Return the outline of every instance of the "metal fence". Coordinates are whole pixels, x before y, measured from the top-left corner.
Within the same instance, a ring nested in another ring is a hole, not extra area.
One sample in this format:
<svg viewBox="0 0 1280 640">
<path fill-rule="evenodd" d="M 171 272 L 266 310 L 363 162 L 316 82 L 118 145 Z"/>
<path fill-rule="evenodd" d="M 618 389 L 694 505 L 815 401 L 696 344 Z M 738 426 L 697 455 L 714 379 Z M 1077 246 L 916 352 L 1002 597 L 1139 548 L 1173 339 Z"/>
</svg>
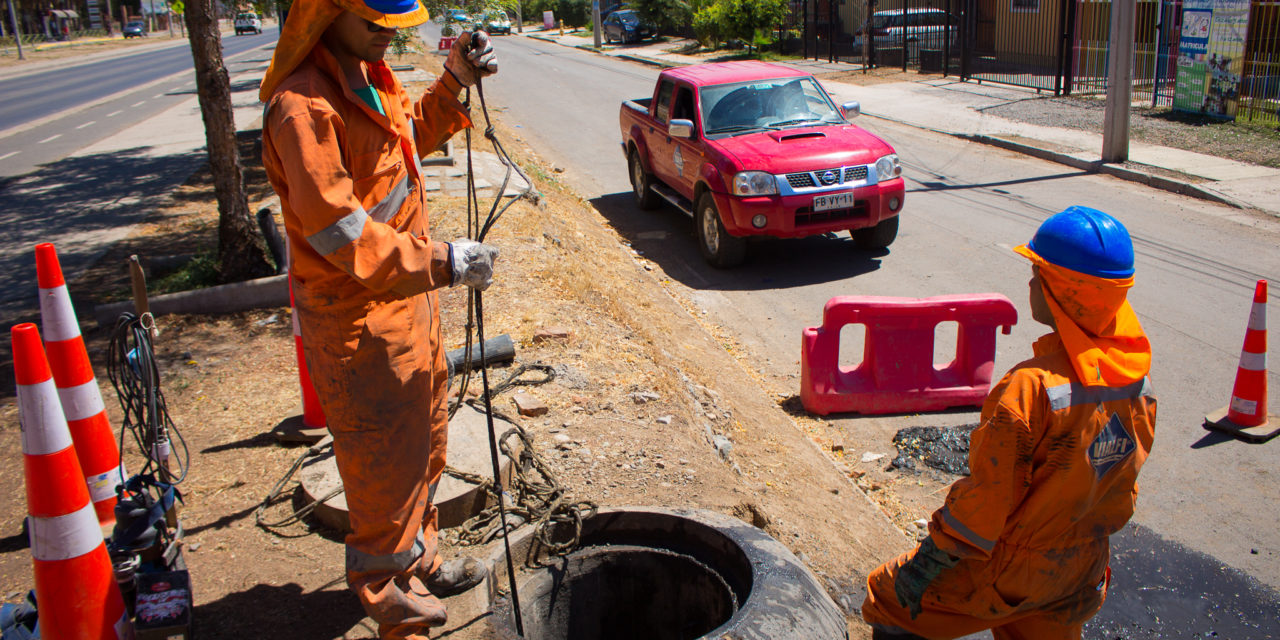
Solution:
<svg viewBox="0 0 1280 640">
<path fill-rule="evenodd" d="M 1246 38 L 1243 72 L 1241 76 L 1236 121 L 1261 122 L 1280 122 L 1280 0 L 1254 0 L 1251 5 L 1249 32 Z"/>
<path fill-rule="evenodd" d="M 1106 94 L 1112 0 L 872 0 L 868 9 L 868 0 L 792 0 L 792 12 L 781 32 L 789 35 L 789 50 L 813 58 L 958 75 L 963 79 L 1016 85 L 1059 94 Z M 1126 0 L 1136 5 L 1132 87 L 1134 99 L 1156 106 L 1172 106 L 1183 17 L 1183 0 Z M 1236 119 L 1245 121 L 1280 122 L 1280 0 L 1250 0 L 1250 14 L 1237 99 Z"/>
</svg>

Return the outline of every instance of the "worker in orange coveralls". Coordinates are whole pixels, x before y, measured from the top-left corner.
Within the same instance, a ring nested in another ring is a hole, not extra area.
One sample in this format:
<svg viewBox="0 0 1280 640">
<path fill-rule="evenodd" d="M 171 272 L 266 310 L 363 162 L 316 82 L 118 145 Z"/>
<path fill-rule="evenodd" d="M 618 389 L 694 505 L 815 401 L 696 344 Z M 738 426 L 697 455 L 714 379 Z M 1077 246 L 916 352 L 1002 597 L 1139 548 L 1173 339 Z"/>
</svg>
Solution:
<svg viewBox="0 0 1280 640">
<path fill-rule="evenodd" d="M 970 475 L 953 484 L 943 507 L 933 514 L 927 538 L 916 549 L 881 566 L 870 575 L 862 614 L 876 638 L 954 638 L 991 628 L 996 639 L 1079 639 L 1083 623 L 1100 611 L 1109 582 L 1109 536 L 1122 528 L 1132 515 L 1137 492 L 1136 477 L 1152 446 L 1157 404 L 1148 379 L 1151 347 L 1125 295 L 1133 283 L 1133 245 L 1125 227 L 1111 216 L 1090 208 L 1072 207 L 1045 220 L 1029 243 L 1014 250 L 1031 261 L 1030 302 L 1033 319 L 1055 329 L 1033 343 L 1034 357 L 1015 366 L 991 391 L 982 408 L 980 426 L 971 434 Z"/>
<path fill-rule="evenodd" d="M 477 585 L 488 571 L 470 557 L 443 562 L 437 554 L 437 511 L 432 498 L 444 470 L 447 434 L 447 367 L 441 341 L 437 288 L 461 284 L 483 291 L 490 284 L 497 249 L 467 240 L 436 242 L 429 238 L 420 155 L 432 152 L 456 132 L 472 124 L 458 94 L 497 67 L 484 32 L 462 34 L 449 53 L 442 78 L 412 102 L 382 57 L 397 29 L 422 24 L 429 16 L 417 0 L 294 0 L 259 96 L 264 103 L 263 158 L 270 182 L 280 198 L 289 240 L 295 301 L 309 373 L 328 419 L 353 529 L 346 539 L 346 580 L 385 639 L 418 639 L 447 620 L 440 598 Z"/>
</svg>

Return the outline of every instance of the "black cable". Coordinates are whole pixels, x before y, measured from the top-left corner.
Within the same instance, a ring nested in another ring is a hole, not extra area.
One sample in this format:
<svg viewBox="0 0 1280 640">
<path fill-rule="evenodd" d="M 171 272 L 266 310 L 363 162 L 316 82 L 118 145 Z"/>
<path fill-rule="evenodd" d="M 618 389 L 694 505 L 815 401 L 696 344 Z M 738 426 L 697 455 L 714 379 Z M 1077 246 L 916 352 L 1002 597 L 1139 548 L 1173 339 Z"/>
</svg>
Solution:
<svg viewBox="0 0 1280 640">
<path fill-rule="evenodd" d="M 190 454 L 185 438 L 170 418 L 164 396 L 160 386 L 160 377 L 151 341 L 152 317 L 147 313 L 141 317 L 126 312 L 120 316 L 112 334 L 108 354 L 108 374 L 119 400 L 123 414 L 123 427 L 119 436 L 120 462 L 123 463 L 125 433 L 130 432 L 146 463 L 135 475 L 154 474 L 163 482 L 173 485 L 181 483 L 186 477 L 190 461 Z M 175 439 L 180 446 L 180 455 L 165 456 L 156 449 L 169 450 Z"/>
</svg>

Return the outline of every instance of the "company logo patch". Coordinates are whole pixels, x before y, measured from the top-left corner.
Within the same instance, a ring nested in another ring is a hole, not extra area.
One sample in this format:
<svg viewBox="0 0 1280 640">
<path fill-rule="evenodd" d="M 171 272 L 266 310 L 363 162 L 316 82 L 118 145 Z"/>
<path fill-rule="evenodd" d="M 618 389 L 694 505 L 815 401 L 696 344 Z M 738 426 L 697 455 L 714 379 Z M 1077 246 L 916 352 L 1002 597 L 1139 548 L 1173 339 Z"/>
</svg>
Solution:
<svg viewBox="0 0 1280 640">
<path fill-rule="evenodd" d="M 829 170 L 819 175 L 820 182 L 824 185 L 831 185 L 835 183 L 837 179 L 837 174 L 833 171 Z"/>
<path fill-rule="evenodd" d="M 1134 451 L 1136 444 L 1124 428 L 1117 414 L 1113 413 L 1106 424 L 1088 448 L 1088 457 L 1098 477 L 1102 476 L 1118 463 L 1122 461 Z"/>
</svg>

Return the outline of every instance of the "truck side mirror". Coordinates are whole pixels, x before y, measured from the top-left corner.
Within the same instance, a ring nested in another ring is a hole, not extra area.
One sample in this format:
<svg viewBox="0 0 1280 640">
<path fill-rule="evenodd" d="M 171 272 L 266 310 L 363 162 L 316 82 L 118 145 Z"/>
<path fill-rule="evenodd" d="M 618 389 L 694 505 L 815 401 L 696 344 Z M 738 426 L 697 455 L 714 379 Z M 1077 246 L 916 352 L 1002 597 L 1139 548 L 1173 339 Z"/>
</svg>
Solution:
<svg viewBox="0 0 1280 640">
<path fill-rule="evenodd" d="M 851 118 L 860 115 L 860 102 L 856 101 L 850 101 L 840 105 L 840 109 L 846 118 Z"/>
<path fill-rule="evenodd" d="M 686 119 L 673 119 L 669 122 L 668 129 L 668 134 L 673 137 L 684 138 L 688 138 L 692 137 L 693 129 L 693 121 Z"/>
</svg>

